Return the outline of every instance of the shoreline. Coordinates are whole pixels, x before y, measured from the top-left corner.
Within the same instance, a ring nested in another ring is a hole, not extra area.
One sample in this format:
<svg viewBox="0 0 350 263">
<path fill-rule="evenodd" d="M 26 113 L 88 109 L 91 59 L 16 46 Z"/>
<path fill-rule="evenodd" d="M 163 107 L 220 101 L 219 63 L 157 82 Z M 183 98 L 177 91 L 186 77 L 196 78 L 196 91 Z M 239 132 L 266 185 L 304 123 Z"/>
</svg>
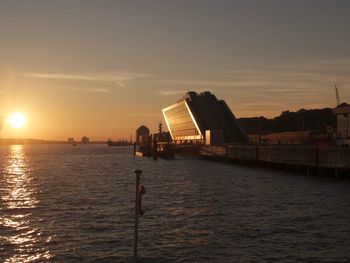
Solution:
<svg viewBox="0 0 350 263">
<path fill-rule="evenodd" d="M 51 144 L 56 145 L 60 144 L 63 145 L 72 145 L 72 143 L 65 141 L 46 140 L 36 139 L 24 139 L 10 138 L 6 138 L 4 139 L 0 139 L 0 145 L 53 145 Z M 105 144 L 108 142 L 106 141 L 91 141 L 87 144 Z M 80 142 L 74 142 L 78 145 L 85 144 Z"/>
</svg>

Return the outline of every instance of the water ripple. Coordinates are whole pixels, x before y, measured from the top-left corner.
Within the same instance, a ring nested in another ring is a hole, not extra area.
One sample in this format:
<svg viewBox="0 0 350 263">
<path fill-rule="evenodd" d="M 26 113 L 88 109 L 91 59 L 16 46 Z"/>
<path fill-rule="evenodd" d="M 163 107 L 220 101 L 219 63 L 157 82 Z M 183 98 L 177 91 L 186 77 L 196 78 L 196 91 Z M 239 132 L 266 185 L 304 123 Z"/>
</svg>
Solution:
<svg viewBox="0 0 350 263">
<path fill-rule="evenodd" d="M 349 246 L 350 226 L 350 194 L 348 181 L 302 176 L 203 161 L 191 158 L 179 158 L 169 161 L 132 157 L 132 148 L 122 148 L 93 145 L 72 147 L 67 145 L 49 146 L 0 146 L 0 262 L 132 262 L 134 191 L 134 169 L 140 168 L 144 171 L 141 179 L 147 190 L 144 200 L 145 215 L 140 219 L 139 242 L 140 262 L 347 262 L 350 258 Z"/>
</svg>

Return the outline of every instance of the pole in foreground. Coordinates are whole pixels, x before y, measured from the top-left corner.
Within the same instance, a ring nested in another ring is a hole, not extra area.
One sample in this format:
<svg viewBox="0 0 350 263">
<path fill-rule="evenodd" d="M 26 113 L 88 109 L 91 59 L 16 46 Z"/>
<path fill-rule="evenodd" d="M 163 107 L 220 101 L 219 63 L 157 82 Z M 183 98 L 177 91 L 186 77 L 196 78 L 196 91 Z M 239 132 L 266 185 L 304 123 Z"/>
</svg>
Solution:
<svg viewBox="0 0 350 263">
<path fill-rule="evenodd" d="M 138 225 L 139 207 L 139 191 L 140 181 L 140 177 L 142 173 L 142 170 L 135 170 L 136 178 L 135 198 L 135 214 L 134 237 L 134 262 L 137 262 L 137 254 L 138 236 Z"/>
</svg>

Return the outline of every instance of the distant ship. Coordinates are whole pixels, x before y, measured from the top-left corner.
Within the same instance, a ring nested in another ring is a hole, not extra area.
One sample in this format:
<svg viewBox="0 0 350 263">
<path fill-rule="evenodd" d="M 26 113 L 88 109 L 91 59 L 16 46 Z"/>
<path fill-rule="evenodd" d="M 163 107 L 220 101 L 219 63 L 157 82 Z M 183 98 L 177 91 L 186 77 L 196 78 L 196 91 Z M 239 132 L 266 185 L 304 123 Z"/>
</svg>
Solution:
<svg viewBox="0 0 350 263">
<path fill-rule="evenodd" d="M 113 141 L 110 139 L 107 140 L 107 145 L 110 146 L 129 146 L 133 144 L 131 142 L 120 140 L 122 141 Z"/>
</svg>

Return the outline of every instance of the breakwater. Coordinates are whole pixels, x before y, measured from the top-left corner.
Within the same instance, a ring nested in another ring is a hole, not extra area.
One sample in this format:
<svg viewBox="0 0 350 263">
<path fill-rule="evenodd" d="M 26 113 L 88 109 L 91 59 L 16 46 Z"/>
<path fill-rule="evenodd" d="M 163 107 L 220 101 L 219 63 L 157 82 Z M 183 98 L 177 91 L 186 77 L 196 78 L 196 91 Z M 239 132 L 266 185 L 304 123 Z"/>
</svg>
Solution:
<svg viewBox="0 0 350 263">
<path fill-rule="evenodd" d="M 330 147 L 325 147 L 293 145 L 287 145 L 283 146 L 279 145 L 263 146 L 248 146 L 239 145 L 235 146 L 202 146 L 199 151 L 200 158 L 226 161 L 230 161 L 242 164 L 255 165 L 269 167 L 277 167 L 286 170 L 292 169 L 298 171 L 304 171 L 308 174 L 312 173 L 317 174 L 323 173 L 332 174 L 337 177 L 340 174 L 349 174 L 350 170 L 350 148 Z"/>
</svg>

